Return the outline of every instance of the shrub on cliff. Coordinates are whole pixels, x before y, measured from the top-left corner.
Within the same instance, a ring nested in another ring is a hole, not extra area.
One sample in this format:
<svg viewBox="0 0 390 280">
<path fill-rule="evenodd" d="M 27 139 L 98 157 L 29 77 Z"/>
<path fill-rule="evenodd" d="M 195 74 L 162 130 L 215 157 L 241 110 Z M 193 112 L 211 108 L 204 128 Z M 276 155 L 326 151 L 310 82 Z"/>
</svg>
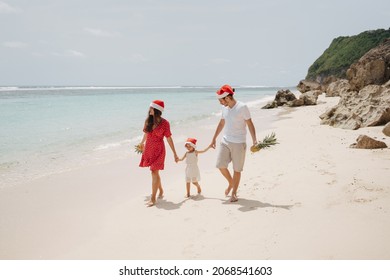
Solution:
<svg viewBox="0 0 390 280">
<path fill-rule="evenodd" d="M 371 31 L 366 31 L 354 36 L 342 36 L 334 39 L 328 49 L 326 49 L 322 55 L 313 63 L 309 69 L 305 80 L 311 80 L 321 82 L 326 78 L 330 76 L 334 76 L 340 78 L 346 78 L 346 72 L 350 66 L 361 58 L 366 52 L 380 44 L 385 39 L 390 37 L 390 29 L 386 30 L 382 29 Z"/>
</svg>

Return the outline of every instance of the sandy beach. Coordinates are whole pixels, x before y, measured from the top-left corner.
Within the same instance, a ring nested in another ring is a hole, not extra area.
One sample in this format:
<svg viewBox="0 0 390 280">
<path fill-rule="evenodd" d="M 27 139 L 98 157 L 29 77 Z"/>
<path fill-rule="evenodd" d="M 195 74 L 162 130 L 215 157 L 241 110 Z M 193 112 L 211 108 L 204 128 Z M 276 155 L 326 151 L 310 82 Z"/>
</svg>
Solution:
<svg viewBox="0 0 390 280">
<path fill-rule="evenodd" d="M 382 127 L 363 128 L 355 131 L 339 129 L 321 125 L 318 116 L 339 102 L 337 97 L 325 98 L 322 94 L 317 105 L 290 109 L 285 108 L 275 109 L 271 114 L 278 113 L 277 119 L 264 131 L 257 130 L 258 140 L 274 131 L 280 144 L 254 154 L 248 152 L 239 190 L 239 201 L 231 204 L 224 194 L 226 183 L 214 165 L 217 151 L 212 150 L 199 156 L 202 194 L 185 199 L 184 163 L 174 163 L 172 153 L 168 148 L 165 170 L 161 173 L 165 194 L 155 207 L 147 208 L 145 204 L 151 191 L 149 170 L 138 168 L 139 157 L 133 155 L 121 160 L 41 178 L 30 183 L 0 190 L 0 259 L 118 259 L 269 259 L 273 260 L 288 259 L 319 260 L 344 259 L 390 259 L 390 149 L 374 150 L 362 150 L 348 148 L 361 133 L 385 142 L 390 147 L 390 138 L 381 133 Z M 198 140 L 207 147 L 218 122 L 214 121 L 196 131 Z M 254 125 L 266 121 L 260 113 L 261 109 L 252 110 Z M 183 139 L 174 139 L 179 156 L 184 153 Z"/>
</svg>

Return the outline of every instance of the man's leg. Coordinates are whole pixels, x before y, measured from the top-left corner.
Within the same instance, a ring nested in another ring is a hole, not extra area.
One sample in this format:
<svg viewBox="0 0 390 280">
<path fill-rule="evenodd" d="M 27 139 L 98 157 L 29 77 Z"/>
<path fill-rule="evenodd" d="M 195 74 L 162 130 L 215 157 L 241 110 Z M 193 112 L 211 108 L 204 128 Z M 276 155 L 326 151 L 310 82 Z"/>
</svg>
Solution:
<svg viewBox="0 0 390 280">
<path fill-rule="evenodd" d="M 219 169 L 221 173 L 226 179 L 228 182 L 228 187 L 225 191 L 225 195 L 228 196 L 233 187 L 233 179 L 228 169 L 226 168 L 219 168 Z"/>
<path fill-rule="evenodd" d="M 233 172 L 232 187 L 232 193 L 230 201 L 232 202 L 236 202 L 238 200 L 237 196 L 237 192 L 240 182 L 241 177 L 241 173 L 243 170 L 245 160 L 246 148 L 246 144 L 244 143 L 238 143 L 236 144 L 232 144 L 232 159 L 234 174 Z"/>
<path fill-rule="evenodd" d="M 238 172 L 234 171 L 232 182 L 232 191 L 231 202 L 236 202 L 238 200 L 237 196 L 237 192 L 239 185 L 241 176 L 241 172 Z"/>
</svg>

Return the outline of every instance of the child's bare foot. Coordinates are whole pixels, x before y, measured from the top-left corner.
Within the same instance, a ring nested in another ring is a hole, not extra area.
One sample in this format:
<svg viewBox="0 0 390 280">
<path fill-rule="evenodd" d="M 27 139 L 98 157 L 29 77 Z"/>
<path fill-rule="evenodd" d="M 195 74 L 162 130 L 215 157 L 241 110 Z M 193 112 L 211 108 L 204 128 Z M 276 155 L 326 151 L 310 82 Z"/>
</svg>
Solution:
<svg viewBox="0 0 390 280">
<path fill-rule="evenodd" d="M 238 200 L 237 196 L 232 194 L 230 201 L 231 202 L 237 202 Z"/>
<path fill-rule="evenodd" d="M 233 187 L 229 186 L 228 187 L 225 191 L 225 196 L 228 196 L 232 188 Z"/>
</svg>

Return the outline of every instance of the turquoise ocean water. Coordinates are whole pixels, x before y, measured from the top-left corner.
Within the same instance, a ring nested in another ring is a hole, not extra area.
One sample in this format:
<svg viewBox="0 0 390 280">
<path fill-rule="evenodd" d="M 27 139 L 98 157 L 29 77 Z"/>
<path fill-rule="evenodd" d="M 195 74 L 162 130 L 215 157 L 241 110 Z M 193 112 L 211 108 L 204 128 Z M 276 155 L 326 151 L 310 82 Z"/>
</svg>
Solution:
<svg viewBox="0 0 390 280">
<path fill-rule="evenodd" d="M 220 106 L 215 97 L 216 87 L 178 87 L 0 87 L 0 187 L 10 186 L 47 175 L 72 169 L 94 163 L 109 161 L 114 159 L 129 156 L 130 149 L 141 139 L 143 123 L 147 115 L 150 102 L 156 99 L 165 100 L 165 111 L 163 116 L 171 122 L 171 128 L 173 132 L 177 126 L 190 126 L 201 120 L 216 116 L 220 111 Z M 237 99 L 247 102 L 249 106 L 255 106 L 272 99 L 279 88 L 259 87 L 236 87 Z"/>
</svg>

